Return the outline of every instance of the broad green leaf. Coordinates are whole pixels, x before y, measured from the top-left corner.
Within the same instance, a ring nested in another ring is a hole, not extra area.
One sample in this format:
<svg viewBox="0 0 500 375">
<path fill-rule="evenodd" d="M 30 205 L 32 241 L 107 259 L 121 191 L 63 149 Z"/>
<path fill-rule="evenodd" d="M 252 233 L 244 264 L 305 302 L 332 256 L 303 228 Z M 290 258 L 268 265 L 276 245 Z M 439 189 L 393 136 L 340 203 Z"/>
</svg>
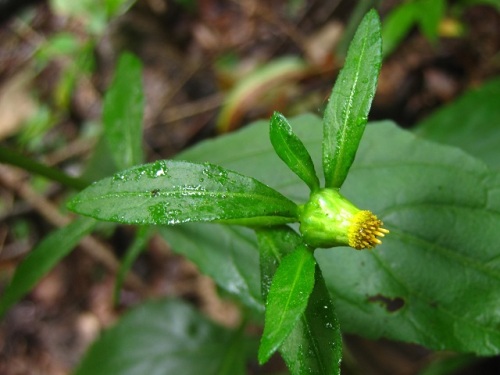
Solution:
<svg viewBox="0 0 500 375">
<path fill-rule="evenodd" d="M 0 299 L 0 317 L 9 308 L 27 293 L 65 256 L 75 247 L 82 238 L 91 232 L 96 223 L 93 219 L 81 218 L 76 220 L 67 226 L 54 231 L 45 238 L 34 248 L 17 268 L 11 281 L 3 293 Z"/>
<path fill-rule="evenodd" d="M 340 374 L 340 362 L 342 354 L 342 339 L 339 325 L 332 302 L 320 270 L 316 268 L 315 273 L 315 282 L 313 291 L 310 296 L 307 307 L 290 334 L 285 340 L 280 348 L 280 352 L 284 359 L 292 375 L 325 374 Z M 291 252 L 302 243 L 301 237 L 288 226 L 275 228 L 261 229 L 257 231 L 260 255 L 261 281 L 263 298 L 266 299 L 272 278 L 282 258 Z"/>
<path fill-rule="evenodd" d="M 383 245 L 371 252 L 353 253 L 347 250 L 316 252 L 330 291 L 335 297 L 343 329 L 350 332 L 361 332 L 368 337 L 386 337 L 421 343 L 435 349 L 448 349 L 485 355 L 498 354 L 500 350 L 500 331 L 496 328 L 500 323 L 500 290 L 491 287 L 500 281 L 500 250 L 495 244 L 499 241 L 500 201 L 491 202 L 487 185 L 488 171 L 483 164 L 457 149 L 422 141 L 388 126 L 378 126 L 378 137 L 368 137 L 360 158 L 345 186 L 346 190 L 359 206 L 370 208 L 380 216 L 391 233 L 386 238 Z M 386 152 L 388 145 L 374 143 L 389 138 L 393 144 L 390 154 Z"/>
<path fill-rule="evenodd" d="M 418 135 L 442 143 L 457 146 L 487 163 L 493 169 L 500 170 L 500 107 L 497 102 L 500 95 L 500 78 L 495 78 L 477 89 L 469 91 L 457 100 L 437 111 L 419 123 L 415 130 Z"/>
<path fill-rule="evenodd" d="M 103 119 L 105 135 L 115 162 L 119 169 L 125 169 L 141 163 L 143 159 L 142 148 L 142 127 L 144 108 L 144 97 L 142 81 L 142 65 L 139 59 L 130 53 L 125 52 L 120 57 L 118 61 L 115 75 L 112 83 L 105 95 L 103 107 Z"/>
<path fill-rule="evenodd" d="M 222 288 L 230 294 L 235 296 L 247 306 L 259 313 L 263 312 L 264 308 L 261 298 L 261 293 L 259 281 L 259 261 L 255 236 L 252 230 L 242 227 L 213 224 L 202 224 L 191 223 L 178 226 L 159 227 L 159 231 L 162 236 L 171 246 L 175 252 L 182 254 L 196 264 L 200 271 L 209 276 Z"/>
<path fill-rule="evenodd" d="M 279 193 L 254 179 L 207 163 L 200 164 L 178 161 L 166 160 L 138 166 L 95 183 L 81 192 L 69 202 L 68 207 L 78 213 L 102 220 L 132 224 L 162 224 L 173 225 L 187 222 L 206 221 L 233 222 L 246 225 L 259 225 L 280 224 L 296 220 L 296 205 Z"/>
<path fill-rule="evenodd" d="M 185 303 L 175 300 L 160 300 L 145 303 L 127 314 L 113 327 L 105 332 L 89 349 L 76 371 L 74 375 L 108 375 L 112 374 L 127 375 L 179 374 L 186 375 L 245 375 L 244 349 L 243 351 L 241 332 L 232 332 L 209 321 Z"/>
<path fill-rule="evenodd" d="M 500 171 L 496 171 L 489 174 L 488 178 L 484 181 L 485 187 L 488 191 L 487 204 L 486 209 L 494 211 L 499 211 L 500 203 Z"/>
<path fill-rule="evenodd" d="M 493 244 L 500 243 L 500 208 L 500 177 L 491 174 L 481 162 L 455 148 L 429 142 L 387 122 L 368 125 L 355 162 L 341 192 L 361 208 L 371 210 L 380 217 L 391 232 L 384 240 L 384 244 L 371 251 L 360 252 L 345 248 L 315 251 L 328 287 L 333 295 L 342 330 L 373 338 L 384 337 L 416 343 L 433 348 L 492 355 L 500 354 L 500 289 L 490 287 L 500 280 L 500 249 Z M 233 134 L 203 143 L 181 155 L 184 159 L 209 161 L 254 177 L 299 202 L 304 202 L 310 193 L 302 181 L 277 159 L 268 138 L 268 123 L 262 121 Z M 321 161 L 321 119 L 308 115 L 289 120 L 295 132 L 302 140 L 316 162 Z M 215 227 L 208 234 L 216 244 L 220 228 Z M 257 274 L 259 270 L 256 264 L 254 270 L 245 270 Z M 241 252 L 252 251 L 245 247 Z M 234 246 L 240 241 L 235 237 Z"/>
<path fill-rule="evenodd" d="M 382 59 L 382 44 L 379 18 L 375 10 L 371 10 L 366 14 L 358 28 L 349 48 L 343 69 L 340 71 L 325 111 L 323 125 L 323 167 L 325 175 L 326 187 L 339 188 L 343 183 L 354 159 L 367 122 L 368 115 L 375 92 Z"/>
<path fill-rule="evenodd" d="M 381 33 L 383 44 L 383 55 L 387 56 L 395 49 L 396 49 L 414 25 L 418 16 L 416 6 L 414 2 L 405 2 L 398 6 L 383 20 Z"/>
<path fill-rule="evenodd" d="M 144 250 L 151 235 L 151 227 L 142 226 L 138 228 L 135 239 L 130 246 L 129 246 L 117 272 L 115 285 L 114 292 L 114 299 L 116 305 L 119 302 L 120 292 L 124 281 L 134 262 L 141 253 Z"/>
<path fill-rule="evenodd" d="M 306 308 L 308 300 L 314 286 L 315 261 L 311 250 L 302 244 L 290 254 L 284 257 L 277 269 L 272 281 L 266 301 L 265 324 L 258 355 L 259 363 L 262 364 L 268 361 L 272 354 L 277 350 L 292 331 Z"/>
<path fill-rule="evenodd" d="M 288 121 L 282 114 L 275 112 L 271 118 L 270 123 L 270 139 L 275 151 L 278 155 L 293 172 L 307 184 L 312 191 L 319 189 L 319 181 L 310 155 L 300 139 L 294 133 Z"/>
</svg>

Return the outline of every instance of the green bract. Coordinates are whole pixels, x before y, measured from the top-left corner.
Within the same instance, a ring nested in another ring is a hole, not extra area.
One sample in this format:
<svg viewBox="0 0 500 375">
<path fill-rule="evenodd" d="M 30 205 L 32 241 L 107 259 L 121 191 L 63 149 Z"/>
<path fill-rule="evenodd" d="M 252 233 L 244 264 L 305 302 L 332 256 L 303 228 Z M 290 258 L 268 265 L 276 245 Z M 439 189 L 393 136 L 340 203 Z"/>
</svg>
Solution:
<svg viewBox="0 0 500 375">
<path fill-rule="evenodd" d="M 314 247 L 325 248 L 340 246 L 350 246 L 357 249 L 371 248 L 382 242 L 376 236 L 383 237 L 388 231 L 382 228 L 382 222 L 368 210 L 361 210 L 356 207 L 336 190 L 332 189 L 324 189 L 312 194 L 308 202 L 304 205 L 300 207 L 300 230 L 307 244 Z"/>
</svg>

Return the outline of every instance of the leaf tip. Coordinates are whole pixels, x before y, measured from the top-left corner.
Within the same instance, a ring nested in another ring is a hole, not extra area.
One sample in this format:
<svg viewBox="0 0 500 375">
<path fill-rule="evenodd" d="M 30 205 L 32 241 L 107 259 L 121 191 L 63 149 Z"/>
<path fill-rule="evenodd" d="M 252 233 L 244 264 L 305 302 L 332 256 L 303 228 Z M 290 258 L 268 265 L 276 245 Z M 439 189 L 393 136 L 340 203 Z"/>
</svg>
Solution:
<svg viewBox="0 0 500 375">
<path fill-rule="evenodd" d="M 262 341 L 258 352 L 258 359 L 259 365 L 263 365 L 267 362 L 268 362 L 272 355 L 276 349 L 273 350 L 273 349 L 270 350 Z"/>
</svg>

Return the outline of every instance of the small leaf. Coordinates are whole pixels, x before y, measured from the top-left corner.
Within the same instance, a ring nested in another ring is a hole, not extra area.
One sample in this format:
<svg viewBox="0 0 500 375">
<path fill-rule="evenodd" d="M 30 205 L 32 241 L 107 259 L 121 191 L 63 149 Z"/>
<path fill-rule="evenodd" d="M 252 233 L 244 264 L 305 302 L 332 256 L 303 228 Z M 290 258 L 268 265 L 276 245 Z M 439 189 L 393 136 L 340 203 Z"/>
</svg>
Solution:
<svg viewBox="0 0 500 375">
<path fill-rule="evenodd" d="M 380 22 L 376 11 L 371 10 L 364 17 L 350 45 L 343 69 L 340 71 L 325 111 L 323 125 L 323 167 L 325 175 L 326 187 L 335 188 L 341 187 L 353 162 L 367 122 L 367 118 L 376 89 L 382 58 L 382 46 L 380 26 Z"/>
<path fill-rule="evenodd" d="M 114 291 L 114 301 L 116 305 L 119 301 L 120 293 L 123 283 L 127 274 L 130 270 L 134 262 L 141 253 L 144 250 L 151 235 L 151 228 L 149 227 L 141 226 L 137 231 L 135 239 L 127 250 L 124 258 L 121 263 L 117 273 Z"/>
<path fill-rule="evenodd" d="M 103 111 L 103 118 L 105 135 L 114 159 L 119 169 L 125 169 L 135 165 L 139 164 L 143 161 L 142 146 L 142 127 L 144 108 L 144 96 L 142 82 L 142 65 L 139 59 L 130 53 L 123 53 L 119 59 L 114 79 L 104 98 Z"/>
<path fill-rule="evenodd" d="M 1 297 L 0 302 L 0 316 L 4 314 L 6 310 L 19 300 L 35 286 L 38 281 L 44 276 L 65 256 L 75 247 L 82 238 L 92 231 L 96 223 L 93 219 L 81 218 L 74 221 L 70 224 L 51 233 L 38 244 L 28 255 L 17 268 L 13 278 Z"/>
<path fill-rule="evenodd" d="M 108 375 L 112 374 L 129 375 L 171 374 L 194 375 L 245 375 L 244 350 L 233 350 L 241 347 L 243 340 L 240 332 L 232 332 L 209 321 L 186 304 L 176 300 L 159 300 L 145 303 L 127 314 L 112 328 L 108 330 L 91 346 L 74 375 Z"/>
<path fill-rule="evenodd" d="M 138 166 L 95 183 L 78 194 L 67 206 L 75 212 L 102 220 L 133 224 L 162 224 L 173 225 L 187 222 L 212 221 L 235 223 L 245 225 L 269 225 L 296 221 L 296 204 L 279 193 L 256 180 L 211 164 L 200 164 L 167 160 Z"/>
<path fill-rule="evenodd" d="M 294 134 L 292 129 L 286 118 L 282 114 L 275 112 L 271 118 L 270 123 L 270 139 L 275 151 L 278 155 L 293 172 L 307 184 L 312 191 L 319 189 L 319 181 L 310 155 L 301 140 Z"/>
<path fill-rule="evenodd" d="M 340 362 L 342 354 L 342 340 L 340 328 L 334 307 L 320 270 L 316 265 L 314 289 L 309 298 L 307 307 L 290 334 L 285 340 L 279 350 L 285 361 L 292 375 L 327 374 L 340 374 Z M 261 283 L 263 298 L 266 298 L 270 287 L 272 278 L 282 258 L 291 252 L 302 243 L 302 239 L 294 230 L 287 226 L 283 226 L 275 228 L 257 229 L 260 257 Z"/>
<path fill-rule="evenodd" d="M 266 303 L 265 322 L 264 331 L 259 349 L 258 359 L 260 364 L 267 362 L 273 353 L 278 349 L 294 328 L 301 315 L 306 309 L 307 303 L 314 286 L 315 261 L 311 250 L 302 245 L 283 259 L 276 272 L 273 279 Z"/>
</svg>

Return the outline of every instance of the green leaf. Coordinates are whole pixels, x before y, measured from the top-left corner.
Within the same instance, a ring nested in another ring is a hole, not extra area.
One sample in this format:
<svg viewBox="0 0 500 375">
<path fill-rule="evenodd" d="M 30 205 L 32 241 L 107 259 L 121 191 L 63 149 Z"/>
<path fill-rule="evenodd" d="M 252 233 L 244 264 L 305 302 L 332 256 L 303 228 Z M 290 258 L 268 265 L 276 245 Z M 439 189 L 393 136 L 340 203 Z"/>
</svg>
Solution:
<svg viewBox="0 0 500 375">
<path fill-rule="evenodd" d="M 340 374 L 340 362 L 342 354 L 342 339 L 340 329 L 333 305 L 320 270 L 316 268 L 315 273 L 315 284 L 309 299 L 307 307 L 290 334 L 285 340 L 280 348 L 280 352 L 284 359 L 292 375 L 323 374 Z M 272 278 L 282 258 L 291 252 L 302 243 L 301 237 L 288 226 L 257 230 L 260 254 L 261 282 L 263 298 L 266 299 Z"/>
<path fill-rule="evenodd" d="M 138 228 L 135 239 L 134 240 L 127 250 L 124 258 L 121 263 L 117 273 L 114 291 L 114 301 L 116 305 L 119 302 L 120 292 L 124 281 L 134 262 L 141 253 L 144 250 L 151 235 L 151 227 L 142 226 Z"/>
<path fill-rule="evenodd" d="M 381 33 L 383 43 L 383 55 L 386 56 L 390 54 L 394 49 L 398 47 L 402 40 L 406 37 L 410 30 L 415 24 L 418 16 L 416 6 L 414 2 L 405 2 L 395 8 L 383 21 Z"/>
<path fill-rule="evenodd" d="M 162 374 L 205 375 L 245 375 L 244 349 L 243 351 L 241 332 L 232 332 L 209 321 L 186 304 L 176 300 L 159 300 L 145 303 L 122 318 L 115 326 L 108 330 L 91 346 L 74 375 L 108 375 L 112 374 L 129 375 Z"/>
<path fill-rule="evenodd" d="M 268 361 L 271 356 L 280 346 L 293 330 L 295 325 L 306 308 L 308 300 L 314 286 L 314 274 L 316 262 L 310 249 L 303 245 L 285 257 L 283 259 L 278 267 L 273 279 L 267 298 L 265 316 L 265 324 L 258 355 L 259 363 L 262 364 Z"/>
<path fill-rule="evenodd" d="M 114 79 L 104 98 L 103 113 L 104 131 L 111 151 L 115 161 L 119 169 L 125 169 L 135 165 L 139 164 L 143 161 L 142 146 L 142 125 L 144 109 L 144 96 L 142 82 L 142 65 L 139 59 L 130 53 L 124 53 L 120 55 Z"/>
<path fill-rule="evenodd" d="M 116 16 L 126 11 L 135 1 L 133 0 L 106 0 L 104 1 L 107 13 L 108 18 L 111 18 Z"/>
<path fill-rule="evenodd" d="M 264 311 L 264 307 L 261 297 L 258 268 L 259 261 L 255 236 L 252 230 L 242 227 L 213 224 L 202 224 L 191 223 L 178 226 L 170 226 L 158 228 L 161 235 L 171 246 L 176 253 L 182 254 L 198 266 L 201 272 L 211 277 L 219 286 L 230 294 L 237 297 L 243 303 L 254 311 L 260 313 Z"/>
<path fill-rule="evenodd" d="M 305 311 L 291 333 L 281 346 L 280 351 L 292 375 L 326 374 L 339 375 L 342 355 L 342 339 L 340 327 L 331 298 L 320 269 L 316 264 L 314 288 L 309 298 L 309 302 Z"/>
<path fill-rule="evenodd" d="M 371 10 L 364 17 L 350 45 L 343 69 L 340 71 L 325 111 L 323 125 L 323 167 L 325 175 L 326 187 L 339 188 L 343 183 L 354 159 L 367 122 L 368 115 L 376 89 L 382 58 L 382 44 L 379 18 L 375 10 Z"/>
<path fill-rule="evenodd" d="M 500 133 L 497 128 L 500 123 L 500 107 L 497 102 L 500 95 L 500 78 L 495 78 L 477 89 L 471 90 L 452 103 L 435 112 L 418 124 L 415 131 L 419 135 L 431 140 L 446 144 L 457 146 L 487 163 L 493 169 L 500 170 L 500 160 L 499 156 L 500 144 Z"/>
<path fill-rule="evenodd" d="M 62 32 L 54 35 L 46 39 L 38 48 L 34 57 L 36 61 L 40 66 L 40 68 L 44 68 L 52 60 L 56 58 L 72 56 L 78 52 L 80 48 L 80 44 L 75 34 Z"/>
<path fill-rule="evenodd" d="M 312 191 L 319 189 L 319 181 L 311 157 L 309 153 L 299 138 L 294 134 L 290 125 L 287 120 L 282 114 L 275 112 L 271 118 L 270 123 L 270 140 L 277 154 L 293 172 L 307 184 Z"/>
<path fill-rule="evenodd" d="M 301 236 L 288 226 L 276 226 L 278 227 L 258 228 L 256 232 L 258 240 L 260 272 L 261 276 L 261 291 L 264 302 L 265 301 L 272 283 L 272 279 L 283 257 L 293 252 L 298 247 L 303 244 Z"/>
<path fill-rule="evenodd" d="M 206 221 L 215 221 L 248 225 L 261 225 L 278 224 L 296 221 L 296 204 L 286 198 L 279 193 L 254 179 L 210 164 L 199 164 L 167 160 L 138 166 L 95 183 L 81 192 L 69 202 L 68 207 L 78 213 L 103 220 L 132 224 L 162 224 L 173 225 L 187 222 Z"/>
<path fill-rule="evenodd" d="M 422 32 L 429 41 L 434 42 L 438 39 L 438 32 L 439 24 L 444 16 L 445 8 L 445 0 L 421 0 L 416 2 L 418 13 L 418 20 L 420 28 Z"/>
<path fill-rule="evenodd" d="M 368 125 L 355 161 L 342 192 L 360 208 L 369 209 L 379 216 L 391 232 L 384 240 L 384 244 L 371 251 L 358 252 L 347 248 L 316 251 L 316 255 L 328 287 L 334 296 L 337 313 L 343 330 L 373 338 L 386 337 L 420 344 L 435 349 L 445 349 L 489 355 L 500 354 L 500 289 L 490 287 L 500 280 L 500 249 L 492 244 L 500 243 L 500 176 L 492 175 L 483 164 L 458 149 L 429 142 L 387 122 Z M 263 121 L 229 135 L 205 142 L 179 156 L 191 160 L 207 160 L 254 177 L 298 201 L 306 201 L 310 190 L 283 163 L 278 163 L 268 139 L 268 123 Z M 306 115 L 289 120 L 295 133 L 301 138 L 316 162 L 321 160 L 321 120 L 314 116 Z M 215 245 L 220 234 L 218 226 L 208 234 Z M 249 273 L 260 273 L 256 263 L 253 270 L 245 269 Z M 232 246 L 239 246 L 239 239 L 235 238 Z M 247 279 L 248 283 L 258 283 L 258 279 Z M 251 251 L 247 246 L 242 252 Z"/>
<path fill-rule="evenodd" d="M 96 223 L 93 219 L 81 218 L 76 220 L 67 226 L 53 232 L 45 238 L 34 248 L 17 268 L 13 277 L 0 299 L 0 317 L 15 303 L 31 290 L 34 285 L 44 276 L 65 256 L 75 247 L 82 238 L 91 232 Z"/>
</svg>

